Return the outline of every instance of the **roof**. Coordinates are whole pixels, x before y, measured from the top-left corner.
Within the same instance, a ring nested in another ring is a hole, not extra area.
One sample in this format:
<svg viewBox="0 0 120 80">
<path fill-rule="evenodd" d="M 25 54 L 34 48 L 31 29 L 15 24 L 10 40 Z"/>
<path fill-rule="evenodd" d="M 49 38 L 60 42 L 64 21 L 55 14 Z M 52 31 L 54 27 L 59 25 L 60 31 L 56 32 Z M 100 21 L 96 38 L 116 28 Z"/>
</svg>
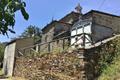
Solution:
<svg viewBox="0 0 120 80">
<path fill-rule="evenodd" d="M 111 16 L 120 18 L 120 16 L 113 14 L 100 11 L 94 10 L 92 10 L 83 15 L 84 16 L 91 13 L 98 13 Z"/>
<path fill-rule="evenodd" d="M 42 30 L 43 31 L 48 27 L 53 24 L 57 22 L 56 20 L 55 20 L 51 22 L 45 26 Z"/>
<path fill-rule="evenodd" d="M 67 17 L 71 15 L 74 15 L 79 16 L 81 14 L 73 11 L 72 12 L 68 14 L 59 20 L 60 21 L 61 21 Z"/>
<path fill-rule="evenodd" d="M 17 39 L 13 39 L 15 40 L 12 40 L 5 45 L 9 45 L 15 42 L 16 42 Z"/>
<path fill-rule="evenodd" d="M 45 26 L 42 30 L 43 32 L 46 28 L 50 27 L 50 25 L 57 23 L 61 23 L 67 25 L 73 25 L 71 24 L 60 21 L 55 21 L 57 20 L 53 21 Z"/>
<path fill-rule="evenodd" d="M 17 38 L 12 40 L 6 44 L 6 46 L 11 44 L 19 40 L 25 39 L 29 39 L 30 37 L 26 38 Z"/>
<path fill-rule="evenodd" d="M 63 18 L 64 19 L 71 15 L 78 15 L 76 16 L 80 15 L 80 14 L 72 11 L 72 12 L 68 14 L 64 17 L 59 20 L 60 21 L 55 20 L 46 25 L 42 30 L 43 31 L 48 27 L 53 24 L 57 22 L 60 23 L 71 25 L 73 25 L 68 23 L 63 22 Z"/>
<path fill-rule="evenodd" d="M 55 20 L 45 26 L 42 30 L 43 32 L 47 27 L 51 27 L 49 26 L 57 22 L 66 24 L 73 25 L 68 23 L 63 22 L 64 19 L 71 15 L 74 15 L 79 16 L 80 14 L 73 11 L 72 12 L 68 14 L 64 17 L 59 20 L 60 21 Z M 86 13 L 82 15 L 85 16 L 88 14 L 94 13 L 98 13 L 111 16 L 120 18 L 120 16 L 108 13 L 100 11 L 94 10 L 92 10 Z"/>
</svg>

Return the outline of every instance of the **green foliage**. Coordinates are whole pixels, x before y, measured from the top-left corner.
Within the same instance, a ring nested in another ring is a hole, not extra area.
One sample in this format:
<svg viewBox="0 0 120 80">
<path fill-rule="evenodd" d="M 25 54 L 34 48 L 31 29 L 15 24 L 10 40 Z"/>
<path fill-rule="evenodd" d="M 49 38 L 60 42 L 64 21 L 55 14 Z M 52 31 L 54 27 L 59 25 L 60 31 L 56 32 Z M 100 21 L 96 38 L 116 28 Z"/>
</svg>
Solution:
<svg viewBox="0 0 120 80">
<path fill-rule="evenodd" d="M 20 37 L 33 37 L 35 33 L 35 27 L 31 25 L 27 27 L 21 35 Z"/>
<path fill-rule="evenodd" d="M 25 6 L 26 6 L 25 2 L 24 2 L 21 0 L 0 0 L 0 34 L 6 35 L 5 34 L 7 35 L 7 31 L 9 31 L 13 33 L 16 33 L 13 31 L 13 27 L 15 24 L 15 12 L 19 10 L 20 10 L 24 18 L 24 19 L 28 20 L 29 16 L 27 12 L 25 10 Z"/>
<path fill-rule="evenodd" d="M 101 58 L 99 62 L 100 66 L 100 70 L 101 76 L 100 75 L 99 80 L 117 80 L 115 79 L 119 77 L 119 79 L 120 79 L 119 75 L 120 77 L 120 67 L 119 69 L 120 65 L 119 62 L 120 64 L 120 38 L 118 38 L 114 40 L 110 43 L 109 44 L 109 48 L 108 45 L 106 50 L 104 47 L 104 51 L 103 54 L 105 55 L 101 56 Z"/>
<path fill-rule="evenodd" d="M 0 62 L 2 62 L 4 55 L 4 50 L 5 46 L 1 43 L 0 44 Z"/>
<path fill-rule="evenodd" d="M 116 54 L 115 54 L 113 46 L 107 45 L 103 47 L 100 51 L 101 52 L 99 52 L 101 56 L 100 57 L 99 64 L 98 62 L 99 66 L 99 70 L 100 68 L 99 72 L 102 73 L 103 69 L 104 69 L 108 66 L 107 65 L 111 64 L 111 63 L 113 60 Z M 112 43 L 111 45 L 113 45 Z M 112 49 L 111 50 L 111 48 L 112 48 Z"/>
<path fill-rule="evenodd" d="M 118 80 L 115 78 L 119 78 L 120 79 L 119 75 L 120 77 L 120 63 L 119 65 L 120 61 L 120 55 L 119 55 L 113 60 L 111 65 L 106 65 L 106 69 L 103 69 L 103 71 L 99 79 L 100 80 Z"/>
<path fill-rule="evenodd" d="M 26 38 L 27 37 L 33 37 L 35 41 L 35 42 L 40 41 L 41 37 L 41 35 L 42 33 L 40 28 L 32 25 L 31 25 L 27 27 L 21 35 L 20 37 Z"/>
</svg>

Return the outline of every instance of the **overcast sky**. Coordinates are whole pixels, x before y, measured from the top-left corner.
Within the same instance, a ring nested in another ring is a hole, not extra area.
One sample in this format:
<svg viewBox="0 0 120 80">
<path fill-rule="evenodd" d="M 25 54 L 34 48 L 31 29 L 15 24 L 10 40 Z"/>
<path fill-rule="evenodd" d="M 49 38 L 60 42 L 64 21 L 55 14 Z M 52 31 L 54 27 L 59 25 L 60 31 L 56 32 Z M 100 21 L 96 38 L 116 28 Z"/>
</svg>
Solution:
<svg viewBox="0 0 120 80">
<path fill-rule="evenodd" d="M 53 19 L 58 20 L 63 17 L 67 14 L 71 12 L 72 11 L 74 11 L 74 9 L 77 5 L 79 2 L 80 4 L 83 8 L 82 12 L 85 13 L 93 9 L 93 10 L 97 10 L 113 14 L 118 15 L 120 15 L 120 0 L 25 0 L 27 5 L 26 8 L 27 12 L 28 12 L 30 17 L 28 21 L 25 21 L 22 16 L 20 12 L 18 11 L 16 14 L 16 22 L 14 28 L 14 29 L 16 32 L 16 34 L 13 34 L 9 33 L 9 38 L 6 36 L 0 35 L 0 42 L 10 41 L 10 39 L 18 36 L 25 30 L 25 28 L 29 26 L 30 25 L 34 25 L 39 27 L 42 28 L 47 24 L 50 22 L 51 22 L 52 18 L 55 18 Z"/>
</svg>

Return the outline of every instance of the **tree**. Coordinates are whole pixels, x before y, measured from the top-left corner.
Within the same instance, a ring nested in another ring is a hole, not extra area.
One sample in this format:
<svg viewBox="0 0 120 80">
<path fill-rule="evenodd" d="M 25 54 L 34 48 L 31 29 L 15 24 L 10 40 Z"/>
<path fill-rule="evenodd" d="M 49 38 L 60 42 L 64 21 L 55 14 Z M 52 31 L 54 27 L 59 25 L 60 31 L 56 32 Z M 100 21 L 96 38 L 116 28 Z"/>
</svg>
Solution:
<svg viewBox="0 0 120 80">
<path fill-rule="evenodd" d="M 3 60 L 4 56 L 5 45 L 1 43 L 0 44 L 0 65 Z"/>
<path fill-rule="evenodd" d="M 31 25 L 27 27 L 22 34 L 21 37 L 33 37 L 35 33 L 35 27 Z"/>
<path fill-rule="evenodd" d="M 21 11 L 22 14 L 25 20 L 28 20 L 29 16 L 25 9 L 26 5 L 26 3 L 21 0 L 0 0 L 0 34 L 7 35 L 8 30 L 9 31 L 13 33 L 15 33 L 13 30 L 13 28 L 15 24 L 15 12 L 17 11 Z"/>
<path fill-rule="evenodd" d="M 42 40 L 41 39 L 42 32 L 40 28 L 32 25 L 30 25 L 30 27 L 29 25 L 21 35 L 20 37 L 25 38 L 26 37 L 30 37 L 34 38 L 35 42 Z"/>
</svg>

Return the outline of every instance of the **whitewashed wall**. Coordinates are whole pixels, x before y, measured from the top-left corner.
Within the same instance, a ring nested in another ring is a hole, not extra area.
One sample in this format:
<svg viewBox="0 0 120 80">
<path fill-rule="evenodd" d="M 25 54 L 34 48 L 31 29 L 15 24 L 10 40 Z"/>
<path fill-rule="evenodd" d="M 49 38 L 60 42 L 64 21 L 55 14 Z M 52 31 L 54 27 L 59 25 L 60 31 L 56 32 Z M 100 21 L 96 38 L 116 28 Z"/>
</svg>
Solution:
<svg viewBox="0 0 120 80">
<path fill-rule="evenodd" d="M 83 32 L 91 35 L 91 37 L 87 35 L 84 36 L 86 36 L 85 41 L 85 47 L 87 47 L 91 45 L 92 43 L 90 42 L 95 42 L 111 37 L 113 34 L 113 30 L 111 28 L 102 26 L 102 25 L 93 24 L 90 22 L 80 22 L 82 23 L 78 22 L 76 23 L 78 24 L 74 24 L 76 25 L 72 28 L 71 32 L 71 36 L 72 36 L 83 33 Z M 81 48 L 82 47 L 83 39 L 79 39 L 83 36 L 79 36 L 77 40 L 79 41 L 76 42 L 76 38 L 71 38 L 71 46 L 74 42 L 76 44 L 73 46 L 71 47 L 75 48 L 75 46 L 77 44 L 80 46 L 77 46 Z M 87 24 L 90 23 L 90 25 L 87 25 L 85 24 Z M 85 25 L 86 25 L 87 26 L 83 26 Z"/>
<path fill-rule="evenodd" d="M 88 25 L 85 26 L 85 23 L 84 24 L 79 25 L 77 27 L 75 27 L 71 30 L 71 36 L 73 36 L 78 34 L 82 34 L 84 32 L 84 33 L 91 34 L 93 32 L 91 31 L 91 23 Z M 76 42 L 76 38 L 71 38 L 71 45 L 75 43 L 76 46 L 78 44 L 79 46 L 78 47 L 82 47 L 83 41 L 82 37 L 83 37 L 83 35 L 80 36 L 77 38 L 78 41 Z M 85 38 L 85 46 L 88 46 L 91 45 L 91 44 L 89 40 L 91 40 L 91 38 L 88 35 L 85 35 L 87 38 L 89 38 L 87 39 Z M 74 48 L 75 46 L 72 46 Z M 88 40 L 88 39 L 90 39 Z M 88 23 L 87 24 L 88 24 Z M 76 42 L 76 43 L 75 42 Z"/>
<path fill-rule="evenodd" d="M 14 61 L 15 51 L 16 43 L 13 43 L 11 44 L 7 46 L 6 45 L 4 56 L 3 69 L 3 73 L 8 76 L 12 76 L 13 71 Z"/>
<path fill-rule="evenodd" d="M 13 73 L 14 63 L 15 56 L 19 56 L 18 55 L 17 49 L 18 50 L 21 48 L 32 46 L 34 43 L 32 42 L 34 42 L 32 38 L 23 38 L 25 39 L 20 39 L 16 40 L 13 42 L 12 42 L 6 46 L 4 54 L 4 58 L 3 67 L 3 73 L 7 76 L 12 76 Z M 28 48 L 27 51 L 29 51 Z"/>
</svg>

